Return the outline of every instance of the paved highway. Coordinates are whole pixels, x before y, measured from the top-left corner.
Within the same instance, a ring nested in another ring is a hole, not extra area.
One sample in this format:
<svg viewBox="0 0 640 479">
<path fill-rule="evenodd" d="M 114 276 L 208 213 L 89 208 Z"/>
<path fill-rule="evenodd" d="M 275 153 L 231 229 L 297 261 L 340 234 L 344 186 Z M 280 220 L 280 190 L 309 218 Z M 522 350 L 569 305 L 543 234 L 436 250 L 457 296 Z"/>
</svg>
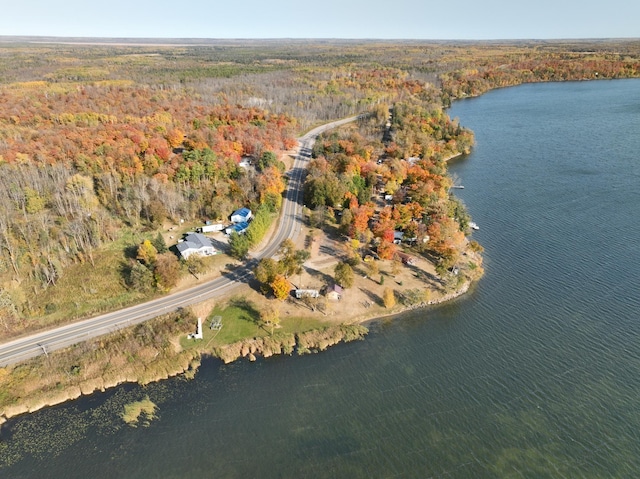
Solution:
<svg viewBox="0 0 640 479">
<path fill-rule="evenodd" d="M 226 295 L 239 285 L 245 283 L 260 259 L 273 256 L 284 239 L 295 239 L 301 231 L 302 223 L 302 186 L 306 167 L 311 155 L 311 150 L 317 136 L 325 131 L 356 120 L 356 116 L 323 125 L 312 130 L 299 139 L 300 149 L 289 175 L 290 179 L 283 203 L 278 228 L 268 246 L 258 253 L 243 266 L 224 276 L 201 285 L 141 304 L 24 337 L 0 345 L 0 366 L 7 366 L 40 355 L 127 327 L 205 300 Z"/>
</svg>

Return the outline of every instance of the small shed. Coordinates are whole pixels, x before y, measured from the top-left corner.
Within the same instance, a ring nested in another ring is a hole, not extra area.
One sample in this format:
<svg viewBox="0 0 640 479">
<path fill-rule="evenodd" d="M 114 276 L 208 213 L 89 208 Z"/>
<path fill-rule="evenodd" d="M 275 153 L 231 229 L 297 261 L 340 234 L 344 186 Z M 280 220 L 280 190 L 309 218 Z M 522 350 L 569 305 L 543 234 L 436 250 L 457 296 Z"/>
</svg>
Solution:
<svg viewBox="0 0 640 479">
<path fill-rule="evenodd" d="M 252 163 L 251 157 L 243 157 L 239 163 L 238 162 L 238 166 L 245 169 L 249 169 L 251 167 Z"/>
<path fill-rule="evenodd" d="M 326 297 L 331 300 L 340 300 L 342 297 L 343 293 L 343 289 L 341 286 L 334 284 L 327 288 L 326 293 Z"/>
</svg>

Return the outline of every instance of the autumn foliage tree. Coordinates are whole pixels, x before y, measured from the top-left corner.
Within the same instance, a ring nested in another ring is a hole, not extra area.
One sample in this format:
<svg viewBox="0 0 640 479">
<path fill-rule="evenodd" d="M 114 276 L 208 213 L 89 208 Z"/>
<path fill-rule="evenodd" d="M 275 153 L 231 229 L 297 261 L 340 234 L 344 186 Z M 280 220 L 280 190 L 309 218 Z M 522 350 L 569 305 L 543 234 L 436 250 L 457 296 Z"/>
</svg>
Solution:
<svg viewBox="0 0 640 479">
<path fill-rule="evenodd" d="M 154 263 L 155 264 L 158 253 L 156 248 L 150 240 L 144 240 L 139 246 L 137 250 L 137 254 L 136 259 L 140 261 L 148 267 L 153 267 Z"/>
<path fill-rule="evenodd" d="M 398 250 L 397 246 L 393 242 L 383 239 L 379 244 L 377 248 L 379 258 L 386 260 L 392 260 L 396 255 Z"/>
<path fill-rule="evenodd" d="M 177 128 L 173 128 L 166 134 L 166 139 L 170 147 L 175 148 L 181 145 L 185 138 L 185 134 L 181 129 Z"/>
<path fill-rule="evenodd" d="M 390 288 L 385 288 L 383 294 L 383 302 L 385 306 L 385 308 L 389 309 L 393 308 L 396 304 L 396 299 L 394 290 Z"/>
<path fill-rule="evenodd" d="M 274 166 L 268 166 L 257 179 L 257 190 L 258 188 L 260 202 L 263 203 L 268 198 L 276 198 L 275 202 L 275 206 L 279 208 L 281 203 L 281 193 L 285 190 L 285 186 L 281 172 Z"/>
<path fill-rule="evenodd" d="M 274 328 L 278 326 L 280 322 L 280 312 L 278 307 L 274 304 L 269 304 L 260 309 L 260 320 L 262 324 L 266 327 L 270 328 L 270 334 L 273 336 Z"/>
<path fill-rule="evenodd" d="M 180 265 L 176 256 L 172 253 L 165 253 L 157 256 L 154 268 L 154 274 L 158 288 L 158 289 L 166 291 L 175 286 L 176 285 L 180 275 Z"/>
<path fill-rule="evenodd" d="M 274 280 L 279 273 L 279 266 L 277 261 L 271 258 L 262 258 L 254 270 L 254 274 L 256 278 L 260 283 L 264 293 L 266 294 L 269 290 L 267 289 Z"/>
<path fill-rule="evenodd" d="M 273 280 L 270 284 L 273 291 L 275 297 L 281 301 L 284 301 L 289 295 L 292 288 L 290 283 L 283 274 L 278 274 Z"/>
<path fill-rule="evenodd" d="M 344 262 L 339 262 L 335 267 L 334 272 L 334 276 L 336 283 L 346 289 L 352 287 L 354 283 L 355 279 L 353 269 L 348 263 Z"/>
<path fill-rule="evenodd" d="M 456 263 L 460 256 L 464 247 L 465 241 L 464 233 L 460 229 L 460 225 L 451 218 L 446 216 L 439 218 L 431 223 L 428 228 L 429 240 L 427 244 L 429 248 L 440 257 L 443 268 L 450 268 Z"/>
<path fill-rule="evenodd" d="M 311 253 L 307 250 L 297 250 L 292 240 L 288 239 L 281 243 L 278 253 L 280 257 L 278 261 L 278 266 L 279 270 L 285 277 L 289 277 L 300 272 L 305 261 L 309 259 Z"/>
<path fill-rule="evenodd" d="M 440 266 L 453 263 L 462 245 L 458 233 L 449 229 L 447 216 L 463 226 L 468 219 L 462 209 L 450 203 L 446 159 L 471 149 L 474 135 L 446 113 L 452 99 L 478 95 L 490 89 L 526 82 L 640 77 L 640 50 L 637 42 L 612 40 L 603 42 L 531 42 L 410 47 L 405 43 L 345 44 L 336 49 L 310 43 L 279 48 L 245 45 L 239 62 L 237 45 L 182 47 L 135 47 L 139 56 L 132 62 L 131 48 L 111 45 L 77 48 L 55 45 L 3 47 L 0 86 L 0 260 L 0 284 L 19 284 L 13 298 L 18 314 L 39 314 L 41 293 L 56 286 L 71 265 L 85 265 L 88 277 L 98 249 L 119 239 L 129 228 L 154 230 L 166 221 L 224 219 L 236 208 L 249 205 L 255 212 L 261 202 L 274 215 L 282 197 L 283 169 L 278 155 L 297 145 L 296 134 L 322 122 L 370 111 L 353 124 L 321 135 L 314 145 L 305 182 L 304 204 L 318 209 L 313 222 L 333 225 L 336 212 L 343 211 L 344 232 L 371 248 L 370 235 L 390 243 L 396 229 L 443 259 Z M 364 207 L 382 191 L 391 196 L 388 218 L 367 217 Z M 255 221 L 250 236 L 252 245 L 260 241 L 270 222 Z M 245 257 L 247 243 L 240 240 L 233 245 L 238 257 Z M 239 167 L 240 159 L 249 156 L 255 161 L 256 169 Z"/>
</svg>

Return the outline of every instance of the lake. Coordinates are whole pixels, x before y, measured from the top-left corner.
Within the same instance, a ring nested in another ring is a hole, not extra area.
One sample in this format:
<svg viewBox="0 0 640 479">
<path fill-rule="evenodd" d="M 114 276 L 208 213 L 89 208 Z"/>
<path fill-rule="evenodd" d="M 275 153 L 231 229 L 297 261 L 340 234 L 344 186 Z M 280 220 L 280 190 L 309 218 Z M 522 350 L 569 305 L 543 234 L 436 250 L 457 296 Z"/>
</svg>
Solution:
<svg viewBox="0 0 640 479">
<path fill-rule="evenodd" d="M 466 296 L 448 304 L 403 315 L 375 324 L 365 341 L 337 346 L 321 354 L 225 364 L 206 359 L 194 380 L 173 379 L 143 387 L 128 385 L 9 421 L 0 432 L 1 477 L 188 478 L 367 478 L 371 477 L 444 478 L 546 477 L 631 478 L 640 477 L 640 156 L 640 79 L 527 85 L 495 91 L 454 104 L 449 113 L 475 132 L 477 145 L 470 156 L 452 161 L 451 172 L 466 189 L 456 191 L 481 229 L 472 236 L 485 247 L 485 277 Z M 125 425 L 119 416 L 124 404 L 147 396 L 158 405 L 157 418 L 136 428 Z"/>
</svg>

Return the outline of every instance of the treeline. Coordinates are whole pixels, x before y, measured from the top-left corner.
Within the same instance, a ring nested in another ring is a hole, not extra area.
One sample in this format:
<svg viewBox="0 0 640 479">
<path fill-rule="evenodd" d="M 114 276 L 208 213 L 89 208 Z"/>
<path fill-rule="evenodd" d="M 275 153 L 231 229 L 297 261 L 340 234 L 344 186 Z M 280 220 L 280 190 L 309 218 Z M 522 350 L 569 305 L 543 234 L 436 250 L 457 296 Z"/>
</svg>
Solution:
<svg viewBox="0 0 640 479">
<path fill-rule="evenodd" d="M 272 223 L 278 208 L 273 202 L 268 201 L 260 204 L 256 209 L 254 216 L 246 231 L 242 234 L 236 232 L 232 232 L 229 239 L 230 255 L 241 260 L 245 259 L 250 249 L 257 247 L 263 239 Z"/>
<path fill-rule="evenodd" d="M 4 43 L 0 48 L 0 82 L 7 84 L 42 82 L 61 90 L 77 84 L 111 86 L 141 85 L 197 97 L 206 104 L 217 104 L 225 100 L 248 107 L 257 106 L 294 117 L 303 129 L 321 121 L 349 115 L 397 95 L 413 95 L 425 83 L 443 88 L 445 106 L 452 99 L 480 93 L 488 88 L 517 84 L 526 81 L 549 81 L 638 76 L 639 43 L 634 40 L 497 42 L 361 41 L 273 41 L 263 42 L 211 41 L 206 45 L 192 47 L 163 45 L 152 46 L 98 45 L 93 46 L 44 44 L 37 47 Z M 408 86 L 399 94 L 399 79 Z M 439 88 L 435 92 L 441 104 Z"/>
<path fill-rule="evenodd" d="M 29 82 L 0 89 L 0 162 L 60 163 L 90 174 L 107 170 L 130 176 L 142 173 L 148 176 L 158 175 L 165 179 L 172 180 L 178 168 L 189 160 L 178 153 L 183 150 L 210 148 L 217 156 L 238 161 L 242 156 L 259 156 L 266 150 L 287 150 L 295 145 L 296 122 L 290 117 L 269 113 L 261 108 L 239 107 L 223 102 L 212 105 L 184 92 L 177 92 L 156 87 L 70 84 L 61 85 L 42 82 Z"/>
<path fill-rule="evenodd" d="M 516 85 L 524 83 L 558 81 L 633 78 L 640 76 L 640 58 L 619 54 L 572 53 L 550 53 L 543 55 L 537 55 L 533 53 L 515 55 L 490 57 L 483 61 L 452 72 L 444 73 L 440 76 L 444 103 L 449 104 L 453 99 L 479 95 L 491 89 Z"/>
<path fill-rule="evenodd" d="M 11 220 L 14 209 L 25 211 L 21 205 L 33 190 L 42 203 L 40 209 L 52 213 L 51 221 L 68 214 L 54 204 L 57 184 L 45 181 L 64 169 L 71 175 L 77 174 L 85 178 L 100 205 L 128 225 L 161 224 L 163 220 L 200 217 L 218 219 L 226 217 L 234 208 L 264 199 L 264 195 L 282 192 L 281 170 L 247 171 L 238 165 L 243 156 L 260 158 L 263 153 L 280 152 L 294 147 L 296 122 L 288 116 L 271 114 L 259 108 L 245 108 L 228 104 L 208 105 L 185 94 L 156 88 L 77 85 L 73 88 L 66 84 L 63 91 L 45 84 L 38 88 L 23 85 L 0 89 L 0 164 L 12 186 L 13 201 L 8 202 L 4 214 Z M 37 183 L 29 184 L 33 174 L 19 174 L 22 166 L 35 166 L 42 172 Z"/>
</svg>

